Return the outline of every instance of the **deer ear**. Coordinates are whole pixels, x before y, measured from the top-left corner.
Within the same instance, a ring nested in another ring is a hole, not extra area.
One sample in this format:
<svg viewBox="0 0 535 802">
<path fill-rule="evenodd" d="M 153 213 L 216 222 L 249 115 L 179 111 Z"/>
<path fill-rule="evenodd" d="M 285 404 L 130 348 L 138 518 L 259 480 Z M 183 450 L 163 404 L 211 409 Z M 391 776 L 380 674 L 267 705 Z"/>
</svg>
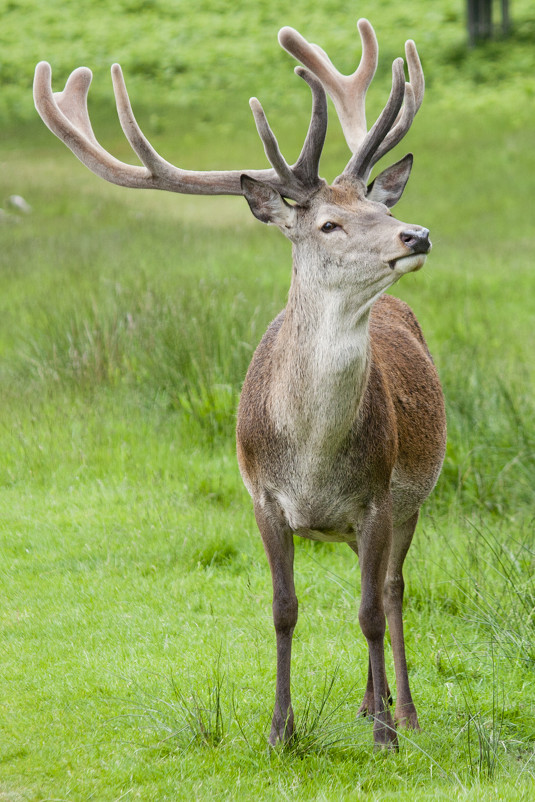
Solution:
<svg viewBox="0 0 535 802">
<path fill-rule="evenodd" d="M 291 228 L 294 224 L 296 216 L 296 211 L 277 191 L 267 184 L 245 175 L 241 175 L 241 185 L 243 193 L 248 202 L 254 217 L 265 223 L 273 223 L 283 230 Z"/>
<path fill-rule="evenodd" d="M 393 207 L 400 199 L 411 172 L 413 161 L 413 156 L 410 152 L 401 160 L 387 168 L 375 178 L 373 182 L 367 187 L 367 199 L 385 204 L 389 208 Z"/>
</svg>

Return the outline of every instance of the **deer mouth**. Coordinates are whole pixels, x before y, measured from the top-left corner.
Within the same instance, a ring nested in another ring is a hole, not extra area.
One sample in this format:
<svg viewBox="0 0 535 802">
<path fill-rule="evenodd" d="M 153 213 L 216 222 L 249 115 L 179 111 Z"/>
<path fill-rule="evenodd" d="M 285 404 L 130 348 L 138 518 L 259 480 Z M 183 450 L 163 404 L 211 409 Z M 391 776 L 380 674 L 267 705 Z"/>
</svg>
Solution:
<svg viewBox="0 0 535 802">
<path fill-rule="evenodd" d="M 387 261 L 391 270 L 397 270 L 403 273 L 414 272 L 422 268 L 426 260 L 426 254 L 419 253 L 417 254 L 412 254 Z"/>
</svg>

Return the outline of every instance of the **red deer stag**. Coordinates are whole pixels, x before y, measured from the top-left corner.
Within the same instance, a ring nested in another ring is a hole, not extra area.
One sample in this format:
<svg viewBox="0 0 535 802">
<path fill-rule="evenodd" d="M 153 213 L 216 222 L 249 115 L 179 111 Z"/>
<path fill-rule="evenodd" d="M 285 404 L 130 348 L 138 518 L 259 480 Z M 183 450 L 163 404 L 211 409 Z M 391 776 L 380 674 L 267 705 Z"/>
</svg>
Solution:
<svg viewBox="0 0 535 802">
<path fill-rule="evenodd" d="M 418 718 L 409 687 L 402 622 L 403 563 L 412 539 L 420 507 L 437 481 L 445 450 L 445 413 L 439 379 L 416 318 L 406 304 L 383 293 L 403 275 L 421 268 L 431 247 L 428 229 L 395 220 L 390 211 L 402 194 L 412 166 L 411 153 L 367 183 L 374 164 L 403 139 L 423 98 L 424 79 L 414 42 L 405 44 L 410 82 L 405 83 L 403 59 L 394 60 L 391 95 L 374 125 L 367 131 L 364 99 L 377 65 L 377 40 L 368 20 L 358 21 L 363 50 L 359 67 L 352 76 L 340 75 L 322 49 L 309 43 L 290 27 L 280 30 L 281 45 L 306 66 L 295 70 L 312 88 L 312 119 L 299 159 L 291 167 L 284 159 L 259 102 L 253 98 L 250 105 L 272 169 L 200 172 L 183 170 L 165 161 L 148 142 L 134 118 L 119 65 L 111 67 L 119 118 L 126 137 L 144 166 L 125 164 L 105 151 L 94 136 L 85 104 L 92 74 L 86 67 L 73 71 L 62 93 L 51 92 L 51 67 L 44 61 L 37 66 L 34 87 L 35 105 L 46 124 L 93 172 L 111 182 L 127 187 L 160 189 L 182 193 L 244 195 L 258 220 L 276 225 L 293 244 L 293 270 L 287 306 L 271 324 L 255 352 L 243 386 L 237 422 L 237 453 L 243 480 L 253 500 L 255 515 L 271 570 L 277 650 L 276 694 L 269 743 L 289 740 L 295 728 L 290 695 L 291 644 L 299 610 L 293 580 L 294 535 L 322 541 L 347 543 L 359 558 L 361 581 L 359 620 L 369 648 L 368 678 L 360 713 L 372 716 L 375 746 L 396 748 L 397 734 L 390 711 L 384 652 L 385 614 L 389 624 L 398 690 L 394 718 L 399 726 L 418 728 Z M 327 125 L 326 91 L 332 96 L 352 157 L 331 186 L 317 174 Z"/>
</svg>

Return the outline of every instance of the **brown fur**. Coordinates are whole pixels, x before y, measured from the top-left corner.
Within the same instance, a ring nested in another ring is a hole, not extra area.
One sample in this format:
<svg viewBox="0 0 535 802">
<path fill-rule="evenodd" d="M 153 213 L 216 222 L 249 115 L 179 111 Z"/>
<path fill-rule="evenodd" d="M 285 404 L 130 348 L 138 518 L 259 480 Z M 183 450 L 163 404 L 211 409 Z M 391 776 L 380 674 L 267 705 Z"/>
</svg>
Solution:
<svg viewBox="0 0 535 802">
<path fill-rule="evenodd" d="M 397 439 L 396 467 L 410 478 L 414 488 L 413 509 L 407 509 L 409 503 L 394 500 L 395 523 L 402 523 L 419 508 L 436 483 L 444 456 L 446 441 L 446 423 L 443 398 L 438 375 L 420 327 L 413 313 L 407 305 L 394 297 L 385 295 L 378 300 L 372 309 L 370 330 L 372 346 L 372 362 L 380 366 L 393 407 Z"/>
<path fill-rule="evenodd" d="M 445 413 L 439 381 L 434 364 L 415 316 L 404 302 L 385 294 L 374 303 L 370 317 L 371 361 L 368 382 L 358 417 L 340 457 L 339 489 L 342 494 L 357 495 L 366 503 L 366 488 L 381 486 L 387 491 L 390 485 L 392 472 L 396 466 L 411 477 L 415 485 L 412 514 L 418 509 L 436 483 L 445 450 Z M 267 470 L 275 476 L 280 476 L 289 458 L 287 440 L 276 428 L 269 412 L 269 397 L 274 376 L 273 365 L 273 347 L 285 316 L 285 310 L 271 324 L 256 351 L 245 380 L 238 412 L 237 443 L 238 460 L 243 474 L 256 486 Z M 404 516 L 400 509 L 399 524 Z M 329 522 L 320 522 L 328 528 Z"/>
</svg>

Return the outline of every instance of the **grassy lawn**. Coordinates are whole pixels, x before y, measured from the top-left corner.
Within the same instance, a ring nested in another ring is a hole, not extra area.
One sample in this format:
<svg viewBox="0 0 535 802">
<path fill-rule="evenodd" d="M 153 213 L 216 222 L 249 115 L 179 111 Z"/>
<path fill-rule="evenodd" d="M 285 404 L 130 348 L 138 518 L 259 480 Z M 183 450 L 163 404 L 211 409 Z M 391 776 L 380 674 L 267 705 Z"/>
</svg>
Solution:
<svg viewBox="0 0 535 802">
<path fill-rule="evenodd" d="M 0 800 L 238 799 L 287 800 L 422 799 L 529 800 L 535 792 L 535 612 L 533 502 L 535 479 L 535 303 L 533 205 L 534 177 L 533 23 L 527 2 L 512 3 L 515 38 L 464 56 L 460 4 L 365 2 L 357 10 L 376 24 L 384 59 L 370 105 L 379 107 L 389 66 L 407 35 L 417 39 L 430 78 L 428 96 L 404 147 L 415 152 L 413 177 L 395 215 L 430 227 L 434 248 L 425 269 L 392 288 L 415 309 L 437 363 L 447 399 L 449 442 L 443 474 L 425 509 L 407 562 L 405 615 L 410 676 L 423 732 L 402 734 L 398 755 L 373 753 L 371 725 L 355 718 L 366 680 L 366 644 L 358 626 L 359 573 L 353 553 L 344 546 L 296 542 L 296 581 L 300 607 L 293 662 L 293 688 L 298 737 L 291 749 L 266 750 L 274 691 L 275 655 L 269 570 L 234 456 L 235 408 L 248 362 L 266 326 L 284 304 L 292 261 L 288 242 L 253 219 L 242 198 L 196 198 L 122 190 L 94 178 L 31 114 L 28 85 L 35 60 L 51 60 L 58 88 L 71 66 L 95 64 L 94 108 L 101 140 L 124 160 L 131 157 L 115 126 L 105 65 L 121 57 L 138 117 L 165 158 L 186 167 L 266 166 L 247 111 L 247 96 L 260 95 L 289 158 L 299 149 L 309 101 L 278 51 L 274 31 L 290 23 L 342 56 L 347 72 L 354 57 L 354 10 L 335 1 L 310 9 L 300 0 L 286 14 L 282 3 L 239 3 L 231 20 L 228 4 L 207 0 L 193 9 L 180 2 L 92 3 L 83 22 L 69 3 L 7 3 L 2 17 L 0 200 L 19 193 L 32 205 L 33 213 L 0 225 L 0 629 Z M 321 173 L 331 180 L 346 163 L 345 149 L 333 115 Z M 110 32 L 118 19 L 122 24 L 114 51 Z"/>
</svg>

